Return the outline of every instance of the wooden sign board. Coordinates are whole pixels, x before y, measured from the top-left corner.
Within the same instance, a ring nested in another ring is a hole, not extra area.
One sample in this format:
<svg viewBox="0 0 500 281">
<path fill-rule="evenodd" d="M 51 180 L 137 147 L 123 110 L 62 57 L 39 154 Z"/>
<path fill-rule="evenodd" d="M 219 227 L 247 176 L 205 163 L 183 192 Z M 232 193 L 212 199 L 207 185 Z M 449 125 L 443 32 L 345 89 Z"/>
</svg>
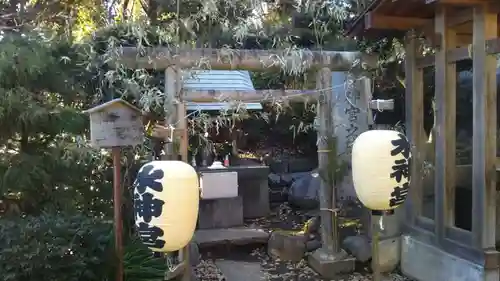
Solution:
<svg viewBox="0 0 500 281">
<path fill-rule="evenodd" d="M 144 131 L 141 110 L 122 99 L 115 99 L 86 111 L 90 116 L 90 121 L 91 141 L 92 145 L 101 148 L 122 147 L 139 145 L 143 143 L 144 137 Z"/>
</svg>

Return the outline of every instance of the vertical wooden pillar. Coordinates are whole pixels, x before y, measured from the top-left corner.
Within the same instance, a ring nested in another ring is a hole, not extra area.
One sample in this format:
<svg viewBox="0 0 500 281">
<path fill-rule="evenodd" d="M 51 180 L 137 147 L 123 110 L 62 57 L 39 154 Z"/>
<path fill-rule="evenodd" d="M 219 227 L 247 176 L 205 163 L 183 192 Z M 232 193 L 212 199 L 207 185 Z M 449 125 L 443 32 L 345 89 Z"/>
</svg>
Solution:
<svg viewBox="0 0 500 281">
<path fill-rule="evenodd" d="M 405 68 L 406 77 L 405 84 L 405 90 L 406 134 L 412 146 L 412 160 L 410 170 L 411 177 L 410 186 L 410 199 L 405 205 L 408 219 L 410 223 L 415 224 L 415 219 L 422 214 L 423 195 L 423 185 L 422 181 L 423 173 L 423 161 L 425 148 L 422 136 L 424 136 L 424 116 L 423 71 L 417 67 L 417 52 L 419 47 L 418 40 L 414 32 L 409 32 L 406 38 L 405 51 L 406 49 Z"/>
<path fill-rule="evenodd" d="M 188 149 L 189 143 L 188 145 L 189 140 L 188 137 L 186 113 L 187 109 L 186 108 L 186 103 L 181 101 L 180 101 L 177 106 L 178 121 L 178 125 L 175 129 L 179 129 L 180 134 L 179 135 L 179 154 L 180 156 L 182 161 L 187 162 L 188 162 Z"/>
<path fill-rule="evenodd" d="M 176 127 L 179 130 L 180 134 L 177 134 L 180 136 L 179 141 L 179 155 L 181 156 L 181 160 L 188 163 L 188 150 L 189 142 L 188 135 L 187 111 L 187 107 L 185 103 L 182 98 L 182 89 L 183 83 L 182 81 L 183 77 L 181 69 L 177 69 L 176 74 L 176 93 L 177 93 L 176 97 L 178 101 L 177 108 L 177 117 L 178 123 Z"/>
<path fill-rule="evenodd" d="M 175 154 L 175 160 L 178 160 L 178 156 L 180 155 L 182 161 L 188 162 L 188 140 L 187 121 L 186 117 L 187 113 L 186 104 L 182 99 L 183 76 L 181 68 L 175 68 L 175 97 L 177 102 L 176 107 L 177 118 L 176 123 L 176 129 L 179 129 L 180 134 L 178 134 L 179 138 L 179 146 L 178 150 Z M 182 281 L 190 281 L 192 278 L 192 270 L 190 262 L 190 244 L 189 244 L 179 251 L 179 256 L 180 260 L 184 263 L 184 271 L 179 279 Z"/>
<path fill-rule="evenodd" d="M 166 101 L 167 102 L 174 102 L 177 95 L 177 82 L 176 80 L 177 72 L 174 66 L 171 66 L 165 69 L 165 95 L 169 95 L 173 96 L 172 100 Z M 162 160 L 177 160 L 177 158 L 174 151 L 174 147 L 173 140 L 168 140 L 165 144 L 164 150 L 165 154 L 162 158 Z M 172 105 L 168 107 L 173 109 L 169 112 L 165 112 L 165 126 L 175 125 L 177 119 L 176 106 Z M 169 138 L 169 136 L 166 137 Z"/>
<path fill-rule="evenodd" d="M 485 40 L 497 37 L 497 14 L 489 11 L 486 6 L 478 6 L 473 9 L 473 170 L 472 180 L 473 190 L 473 217 L 472 222 L 473 242 L 476 247 L 486 249 L 495 247 L 496 209 L 496 119 L 497 114 L 496 61 L 496 56 L 486 54 Z"/>
<path fill-rule="evenodd" d="M 438 241 L 443 241 L 446 227 L 454 226 L 455 189 L 456 151 L 456 63 L 448 64 L 447 59 L 447 51 L 456 47 L 456 33 L 450 28 L 448 23 L 449 17 L 447 7 L 438 7 L 435 19 L 435 31 L 440 37 L 440 48 L 435 56 L 435 85 L 436 115 L 436 144 L 435 167 L 435 231 Z"/>
<path fill-rule="evenodd" d="M 323 243 L 323 247 L 330 253 L 336 252 L 335 245 L 338 245 L 338 241 L 337 233 L 333 233 L 332 214 L 332 210 L 336 208 L 335 195 L 333 183 L 327 182 L 327 174 L 330 173 L 329 158 L 330 149 L 329 144 L 330 139 L 333 135 L 332 113 L 333 109 L 331 104 L 332 98 L 332 76 L 329 68 L 323 68 L 317 71 L 316 80 L 316 88 L 319 92 L 317 114 L 319 125 L 317 138 L 318 160 L 318 168 L 321 178 L 319 199 L 320 203 L 321 217 L 321 235 Z"/>
<path fill-rule="evenodd" d="M 174 109 L 166 113 L 165 119 L 167 127 L 171 125 L 182 130 L 179 151 L 175 152 L 173 139 L 165 144 L 165 154 L 162 160 L 178 160 L 178 152 L 180 153 L 183 161 L 187 161 L 187 145 L 186 147 L 187 137 L 183 134 L 187 134 L 187 121 L 185 117 L 186 109 L 185 104 L 180 99 L 182 92 L 182 75 L 181 71 L 172 66 L 165 69 L 165 94 L 174 96 L 170 102 L 174 102 L 177 103 L 168 107 Z M 189 261 L 189 244 L 178 252 L 179 258 L 184 265 L 183 272 L 175 278 L 176 280 L 187 281 L 191 280 L 191 267 Z"/>
</svg>

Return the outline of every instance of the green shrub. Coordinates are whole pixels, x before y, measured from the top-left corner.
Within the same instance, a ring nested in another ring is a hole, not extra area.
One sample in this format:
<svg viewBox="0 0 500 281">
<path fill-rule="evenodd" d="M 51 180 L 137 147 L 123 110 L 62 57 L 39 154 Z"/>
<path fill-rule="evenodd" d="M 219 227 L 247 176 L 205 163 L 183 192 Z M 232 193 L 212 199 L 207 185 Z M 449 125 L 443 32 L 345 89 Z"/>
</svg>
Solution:
<svg viewBox="0 0 500 281">
<path fill-rule="evenodd" d="M 110 264 L 110 254 L 109 250 L 112 232 L 112 225 L 82 216 L 46 215 L 42 216 L 0 220 L 0 281 L 105 281 L 109 275 L 109 267 L 103 265 Z"/>
<path fill-rule="evenodd" d="M 0 219 L 0 281 L 101 281 L 114 280 L 116 264 L 114 256 L 114 249 L 113 224 L 80 215 L 45 214 L 41 216 L 9 219 Z M 126 281 L 162 281 L 166 268 L 165 258 L 155 258 L 150 250 L 137 239 L 129 239 L 125 238 L 126 243 L 124 251 L 124 275 Z"/>
<path fill-rule="evenodd" d="M 124 280 L 129 281 L 163 281 L 167 267 L 165 258 L 155 257 L 149 249 L 138 239 L 133 239 L 125 246 L 124 263 Z"/>
</svg>

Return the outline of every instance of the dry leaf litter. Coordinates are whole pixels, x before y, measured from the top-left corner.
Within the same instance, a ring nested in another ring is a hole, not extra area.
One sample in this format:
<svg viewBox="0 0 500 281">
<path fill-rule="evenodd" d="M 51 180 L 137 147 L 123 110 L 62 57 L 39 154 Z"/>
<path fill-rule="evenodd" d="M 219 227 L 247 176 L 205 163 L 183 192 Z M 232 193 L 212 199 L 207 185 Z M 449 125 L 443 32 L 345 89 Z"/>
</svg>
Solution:
<svg viewBox="0 0 500 281">
<path fill-rule="evenodd" d="M 225 253 L 224 259 L 258 262 L 261 264 L 262 271 L 266 277 L 266 281 L 309 281 L 324 280 L 315 271 L 310 268 L 305 260 L 298 262 L 282 261 L 278 259 L 272 259 L 267 255 L 265 247 L 256 248 L 251 250 L 247 250 L 240 253 L 235 253 L 240 250 L 235 246 L 230 251 Z M 271 230 L 281 229 L 290 230 L 301 230 L 308 218 L 317 214 L 315 213 L 293 210 L 286 202 L 272 209 L 271 215 L 265 218 L 250 220 L 246 222 L 246 226 L 258 226 L 264 229 Z M 225 280 L 223 273 L 215 264 L 215 258 L 213 253 L 203 253 L 201 262 L 195 269 L 195 273 L 199 281 L 212 281 Z M 360 268 L 350 275 L 340 276 L 334 281 L 369 281 L 373 279 L 367 268 Z M 393 273 L 384 277 L 382 281 L 409 281 L 413 280 L 399 274 Z M 237 280 L 226 280 L 227 281 L 239 281 Z"/>
</svg>

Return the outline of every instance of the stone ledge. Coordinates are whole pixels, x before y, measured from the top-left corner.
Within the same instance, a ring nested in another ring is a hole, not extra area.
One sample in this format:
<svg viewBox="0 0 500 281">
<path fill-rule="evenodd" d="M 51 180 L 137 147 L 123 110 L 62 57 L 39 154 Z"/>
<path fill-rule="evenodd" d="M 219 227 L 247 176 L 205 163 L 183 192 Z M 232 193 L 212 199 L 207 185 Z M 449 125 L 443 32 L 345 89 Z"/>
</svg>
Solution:
<svg viewBox="0 0 500 281">
<path fill-rule="evenodd" d="M 259 244 L 266 244 L 269 238 L 269 233 L 261 229 L 256 228 L 244 227 L 234 227 L 236 228 L 214 229 L 202 229 L 196 231 L 194 239 L 200 248 L 209 247 L 218 245 L 231 244 L 236 245 Z"/>
<path fill-rule="evenodd" d="M 409 235 L 403 235 L 401 242 L 402 251 L 401 260 L 401 267 L 403 274 L 418 281 L 473 281 L 499 280 L 500 276 L 498 269 L 494 270 L 486 270 L 481 266 L 449 254 L 434 246 L 424 243 Z"/>
</svg>

